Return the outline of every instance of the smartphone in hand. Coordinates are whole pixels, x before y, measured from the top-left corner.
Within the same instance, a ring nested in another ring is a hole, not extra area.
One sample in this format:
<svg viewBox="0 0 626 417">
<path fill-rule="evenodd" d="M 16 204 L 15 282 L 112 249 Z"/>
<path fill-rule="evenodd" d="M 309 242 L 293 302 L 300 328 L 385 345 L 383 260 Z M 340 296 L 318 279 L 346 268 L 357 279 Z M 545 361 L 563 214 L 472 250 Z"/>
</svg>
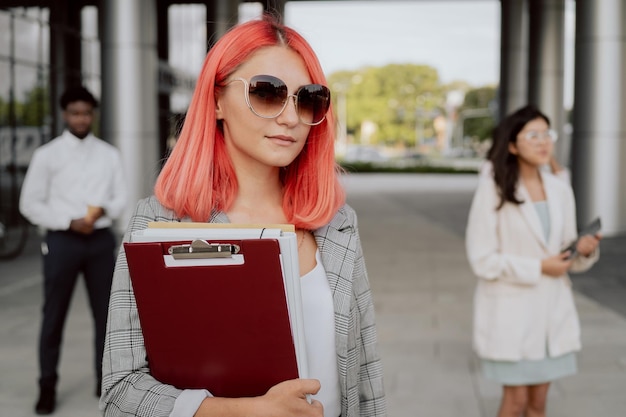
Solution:
<svg viewBox="0 0 626 417">
<path fill-rule="evenodd" d="M 598 216 L 590 223 L 583 228 L 579 233 L 578 237 L 569 245 L 561 250 L 561 254 L 567 251 L 570 251 L 570 254 L 567 259 L 571 259 L 578 254 L 577 253 L 576 247 L 579 240 L 582 236 L 589 235 L 594 235 L 601 230 L 601 220 Z"/>
</svg>

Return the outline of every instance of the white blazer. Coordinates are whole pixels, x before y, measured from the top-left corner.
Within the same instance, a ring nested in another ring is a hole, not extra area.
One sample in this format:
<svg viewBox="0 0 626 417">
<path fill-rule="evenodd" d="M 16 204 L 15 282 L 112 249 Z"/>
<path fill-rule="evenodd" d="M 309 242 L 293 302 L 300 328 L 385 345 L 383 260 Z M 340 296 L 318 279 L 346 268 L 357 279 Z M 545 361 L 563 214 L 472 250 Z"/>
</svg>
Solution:
<svg viewBox="0 0 626 417">
<path fill-rule="evenodd" d="M 495 183 L 491 175 L 481 177 L 471 205 L 466 232 L 466 249 L 469 262 L 474 273 L 479 278 L 474 297 L 474 327 L 473 338 L 474 348 L 479 356 L 486 359 L 516 361 L 523 359 L 541 359 L 547 355 L 554 357 L 580 349 L 580 327 L 571 287 L 571 282 L 567 274 L 557 278 L 541 274 L 541 260 L 556 255 L 577 237 L 574 194 L 568 184 L 549 173 L 541 173 L 547 200 L 550 219 L 549 241 L 545 239 L 540 220 L 526 188 L 520 183 L 517 196 L 523 203 L 519 205 L 507 202 L 497 211 L 500 200 Z M 576 272 L 587 270 L 597 261 L 600 253 L 597 249 L 590 257 L 576 256 L 570 270 Z"/>
</svg>

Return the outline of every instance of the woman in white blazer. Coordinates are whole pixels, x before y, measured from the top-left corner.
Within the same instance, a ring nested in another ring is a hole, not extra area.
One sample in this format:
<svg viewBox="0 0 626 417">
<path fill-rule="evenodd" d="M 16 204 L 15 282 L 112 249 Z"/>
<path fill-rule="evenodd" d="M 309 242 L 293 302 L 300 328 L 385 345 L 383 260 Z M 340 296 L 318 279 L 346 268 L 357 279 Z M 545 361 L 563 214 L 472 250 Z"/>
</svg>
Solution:
<svg viewBox="0 0 626 417">
<path fill-rule="evenodd" d="M 494 142 L 489 153 L 492 170 L 490 175 L 482 175 L 471 205 L 466 233 L 466 248 L 469 262 L 478 279 L 474 303 L 474 348 L 482 362 L 483 375 L 502 384 L 504 390 L 498 416 L 544 416 L 549 382 L 576 372 L 575 352 L 580 349 L 580 327 L 567 271 L 583 271 L 591 267 L 599 257 L 598 244 L 600 236 L 585 236 L 578 241 L 576 255 L 561 250 L 577 238 L 574 195 L 569 184 L 540 168 L 550 161 L 556 135 L 549 127 L 549 119 L 534 106 L 526 106 L 505 118 L 494 131 Z"/>
</svg>

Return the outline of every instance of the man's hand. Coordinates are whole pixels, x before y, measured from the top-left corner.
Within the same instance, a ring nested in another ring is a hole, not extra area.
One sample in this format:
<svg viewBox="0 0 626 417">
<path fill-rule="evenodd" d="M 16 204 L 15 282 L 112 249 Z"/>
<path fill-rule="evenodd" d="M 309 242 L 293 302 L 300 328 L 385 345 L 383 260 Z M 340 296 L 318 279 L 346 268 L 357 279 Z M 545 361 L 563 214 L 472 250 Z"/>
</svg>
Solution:
<svg viewBox="0 0 626 417">
<path fill-rule="evenodd" d="M 85 220 L 93 225 L 98 219 L 104 215 L 104 209 L 101 207 L 88 205 L 88 209 L 87 214 L 85 217 Z"/>
<path fill-rule="evenodd" d="M 88 221 L 86 217 L 84 218 L 80 218 L 71 220 L 70 226 L 70 230 L 81 234 L 88 235 L 94 232 L 94 227 L 93 222 Z"/>
</svg>

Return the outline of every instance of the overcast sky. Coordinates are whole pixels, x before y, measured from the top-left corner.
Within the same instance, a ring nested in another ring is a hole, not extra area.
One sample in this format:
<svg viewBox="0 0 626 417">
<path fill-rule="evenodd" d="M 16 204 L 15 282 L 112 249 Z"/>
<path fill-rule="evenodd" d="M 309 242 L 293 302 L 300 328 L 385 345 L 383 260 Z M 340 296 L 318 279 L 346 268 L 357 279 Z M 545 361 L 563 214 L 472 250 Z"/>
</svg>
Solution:
<svg viewBox="0 0 626 417">
<path fill-rule="evenodd" d="M 299 31 L 310 43 L 320 59 L 323 68 L 327 74 L 340 70 L 356 70 L 365 66 L 381 66 L 391 63 L 403 63 L 424 64 L 435 67 L 444 83 L 456 80 L 464 80 L 473 85 L 497 84 L 499 75 L 499 21 L 500 7 L 499 0 L 451 0 L 441 1 L 425 0 L 379 1 L 287 1 L 285 8 L 285 23 Z M 170 48 L 170 63 L 186 62 L 193 73 L 199 71 L 202 59 L 196 51 L 202 51 L 204 47 L 201 36 L 190 35 L 190 28 L 196 25 L 203 29 L 204 14 L 188 6 L 183 7 L 171 6 L 170 11 L 170 20 L 174 14 L 178 23 L 170 24 L 170 35 L 178 46 Z M 262 11 L 261 3 L 242 3 L 239 8 L 241 21 L 258 17 Z"/>
<path fill-rule="evenodd" d="M 284 20 L 303 34 L 315 49 L 327 74 L 342 69 L 356 69 L 363 66 L 380 66 L 390 63 L 402 63 L 425 64 L 437 68 L 443 83 L 462 79 L 474 85 L 494 84 L 498 81 L 500 5 L 498 0 L 458 1 L 349 1 L 327 2 L 287 2 Z"/>
</svg>

